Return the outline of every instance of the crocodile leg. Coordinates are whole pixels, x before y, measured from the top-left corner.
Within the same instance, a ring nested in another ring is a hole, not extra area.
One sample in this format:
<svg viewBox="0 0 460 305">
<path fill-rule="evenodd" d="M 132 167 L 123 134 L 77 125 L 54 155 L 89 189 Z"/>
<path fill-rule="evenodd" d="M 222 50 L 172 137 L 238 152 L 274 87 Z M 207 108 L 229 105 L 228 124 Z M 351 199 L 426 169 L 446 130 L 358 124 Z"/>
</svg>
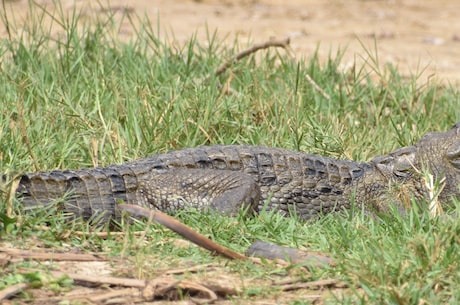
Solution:
<svg viewBox="0 0 460 305">
<path fill-rule="evenodd" d="M 251 213 L 256 212 L 259 201 L 261 195 L 259 186 L 252 177 L 245 173 L 227 170 L 203 169 L 177 168 L 158 170 L 153 170 L 148 178 L 140 183 L 138 192 L 140 193 L 139 198 L 145 198 L 139 205 L 145 206 L 167 212 L 175 212 L 188 206 L 200 209 L 212 209 L 227 214 L 237 214 L 240 209 L 246 209 Z"/>
</svg>

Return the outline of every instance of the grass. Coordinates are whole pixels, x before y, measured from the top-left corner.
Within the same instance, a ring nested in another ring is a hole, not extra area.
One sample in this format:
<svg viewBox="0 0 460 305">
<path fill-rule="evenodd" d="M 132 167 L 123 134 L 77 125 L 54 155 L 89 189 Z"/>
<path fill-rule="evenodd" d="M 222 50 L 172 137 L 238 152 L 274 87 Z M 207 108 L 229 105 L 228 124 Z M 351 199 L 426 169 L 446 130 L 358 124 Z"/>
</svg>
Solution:
<svg viewBox="0 0 460 305">
<path fill-rule="evenodd" d="M 433 83 L 420 84 L 416 78 L 403 78 L 394 67 L 377 68 L 377 54 L 369 65 L 344 71 L 340 69 L 341 53 L 332 55 L 328 61 L 320 63 L 317 57 L 295 60 L 282 50 L 270 49 L 244 58 L 219 77 L 211 76 L 218 67 L 241 50 L 239 44 L 225 45 L 211 32 L 205 45 L 192 37 L 187 45 L 178 46 L 159 39 L 155 27 L 147 22 L 137 22 L 135 16 L 123 15 L 135 28 L 135 35 L 126 43 L 117 38 L 118 17 L 109 12 L 95 20 L 88 20 L 75 11 L 67 15 L 56 1 L 57 11 L 45 10 L 31 3 L 31 16 L 22 30 L 5 14 L 2 22 L 9 25 L 8 38 L 0 40 L 0 101 L 0 172 L 9 173 L 96 166 L 118 163 L 173 149 L 209 144 L 248 144 L 274 146 L 337 157 L 364 160 L 414 142 L 429 130 L 446 130 L 460 118 L 459 93 L 453 88 Z M 338 267 L 312 270 L 303 276 L 307 279 L 338 278 L 347 282 L 352 289 L 343 295 L 330 298 L 326 302 L 348 304 L 455 304 L 460 302 L 460 249 L 458 216 L 445 220 L 428 218 L 428 213 L 412 212 L 404 219 L 395 214 L 382 220 L 370 219 L 358 211 L 349 215 L 329 215 L 313 223 L 303 223 L 294 218 L 289 219 L 266 213 L 250 219 L 236 218 L 190 212 L 177 215 L 181 220 L 220 243 L 242 252 L 256 239 L 330 253 L 338 263 Z M 84 251 L 107 253 L 114 257 L 130 258 L 132 265 L 132 277 L 147 278 L 154 276 L 160 267 L 169 267 L 186 262 L 205 263 L 218 262 L 242 278 L 263 279 L 303 272 L 298 267 L 260 266 L 218 259 L 194 247 L 178 247 L 176 235 L 156 225 L 137 224 L 121 226 L 126 233 L 122 239 L 116 236 L 103 239 L 93 235 L 72 235 L 74 231 L 104 230 L 90 227 L 82 221 L 67 219 L 51 209 L 32 215 L 25 215 L 18 210 L 20 222 L 3 218 L 3 231 L 0 244 L 23 248 L 38 247 L 58 249 L 77 248 Z M 15 283 L 37 281 L 37 275 L 23 276 L 20 270 L 31 265 L 46 272 L 49 267 L 26 261 L 0 270 L 0 289 Z M 283 294 L 272 287 L 258 286 L 256 281 L 244 289 L 242 299 L 274 298 Z M 68 289 L 68 280 L 55 282 L 38 279 L 41 286 L 56 289 Z M 229 83 L 233 94 L 225 94 L 218 85 Z M 289 299 L 292 304 L 304 304 L 304 298 L 300 295 Z M 310 76 L 329 98 L 312 86 L 305 75 Z M 139 238 L 133 232 L 140 229 L 148 231 Z M 26 293 L 21 296 L 25 301 L 30 296 Z"/>
</svg>

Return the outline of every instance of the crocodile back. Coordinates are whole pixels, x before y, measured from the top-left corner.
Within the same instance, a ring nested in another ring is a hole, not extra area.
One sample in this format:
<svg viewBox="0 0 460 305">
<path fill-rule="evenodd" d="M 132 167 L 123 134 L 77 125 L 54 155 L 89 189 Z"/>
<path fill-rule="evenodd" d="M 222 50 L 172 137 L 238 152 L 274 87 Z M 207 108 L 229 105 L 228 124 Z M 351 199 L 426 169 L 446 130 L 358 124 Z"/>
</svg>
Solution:
<svg viewBox="0 0 460 305">
<path fill-rule="evenodd" d="M 258 146 L 232 145 L 215 145 L 184 149 L 154 156 L 134 162 L 137 163 L 144 163 L 156 169 L 181 168 L 200 168 L 238 171 L 249 175 L 259 184 L 261 192 L 260 210 L 266 203 L 269 210 L 274 208 L 286 212 L 294 210 L 305 219 L 320 213 L 327 213 L 338 207 L 349 207 L 350 197 L 357 182 L 364 173 L 372 168 L 370 164 L 345 160 L 338 160 L 331 158 L 283 149 Z"/>
</svg>

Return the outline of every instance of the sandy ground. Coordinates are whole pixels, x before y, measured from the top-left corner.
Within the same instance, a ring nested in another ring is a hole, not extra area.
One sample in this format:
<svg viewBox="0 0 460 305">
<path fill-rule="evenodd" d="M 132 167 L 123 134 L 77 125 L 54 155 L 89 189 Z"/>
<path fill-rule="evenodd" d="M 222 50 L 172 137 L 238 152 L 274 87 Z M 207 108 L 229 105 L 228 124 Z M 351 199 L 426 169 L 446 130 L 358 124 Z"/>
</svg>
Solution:
<svg viewBox="0 0 460 305">
<path fill-rule="evenodd" d="M 318 47 L 322 60 L 342 49 L 346 49 L 345 57 L 343 61 L 345 68 L 350 67 L 356 62 L 361 63 L 369 59 L 369 53 L 374 58 L 378 58 L 380 66 L 390 62 L 406 75 L 417 74 L 424 72 L 419 81 L 423 82 L 432 77 L 447 83 L 460 84 L 460 22 L 457 17 L 460 10 L 460 2 L 453 0 L 430 1 L 404 0 L 297 0 L 279 1 L 275 0 L 233 1 L 206 0 L 198 1 L 166 1 L 153 1 L 154 5 L 142 5 L 142 1 L 137 1 L 138 10 L 147 10 L 150 16 L 159 16 L 162 29 L 169 33 L 173 33 L 178 40 L 185 40 L 196 32 L 200 40 L 205 38 L 206 26 L 211 32 L 217 29 L 220 36 L 226 36 L 230 42 L 236 36 L 243 41 L 261 42 L 273 38 L 291 37 L 291 44 L 296 56 L 309 58 Z"/>
<path fill-rule="evenodd" d="M 458 16 L 460 9 L 460 2 L 455 0 L 288 0 L 157 0 L 153 1 L 145 0 L 111 0 L 109 6 L 119 14 L 123 11 L 149 17 L 154 27 L 158 27 L 163 38 L 176 43 L 185 44 L 194 34 L 201 43 L 208 41 L 207 32 L 212 33 L 216 31 L 220 40 L 232 44 L 237 37 L 242 44 L 264 42 L 270 39 L 290 37 L 292 50 L 296 57 L 304 57 L 309 59 L 317 48 L 321 59 L 326 60 L 330 54 L 336 54 L 337 50 L 345 50 L 343 69 L 351 68 L 356 62 L 360 66 L 371 58 L 378 59 L 379 68 L 390 62 L 405 76 L 420 75 L 418 81 L 422 83 L 435 79 L 444 83 L 460 86 L 460 23 Z M 76 9 L 97 14 L 97 9 L 89 8 L 91 1 L 85 0 L 61 1 L 63 8 L 69 10 Z M 28 5 L 26 0 L 7 1 L 7 10 L 12 10 L 17 15 L 26 14 Z M 127 20 L 122 28 L 121 35 L 130 37 L 133 33 Z M 42 5 L 53 5 L 51 0 L 38 1 Z M 5 34 L 4 28 L 0 25 L 0 36 Z M 367 70 L 373 70 L 373 62 Z M 92 5 L 97 6 L 95 0 Z"/>
</svg>

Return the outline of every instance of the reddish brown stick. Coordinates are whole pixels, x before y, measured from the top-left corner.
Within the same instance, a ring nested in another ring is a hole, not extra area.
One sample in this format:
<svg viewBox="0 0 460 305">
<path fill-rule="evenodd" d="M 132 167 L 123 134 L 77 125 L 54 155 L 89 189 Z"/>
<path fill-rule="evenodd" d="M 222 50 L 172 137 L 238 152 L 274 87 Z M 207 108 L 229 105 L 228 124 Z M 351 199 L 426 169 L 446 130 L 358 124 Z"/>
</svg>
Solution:
<svg viewBox="0 0 460 305">
<path fill-rule="evenodd" d="M 206 237 L 196 232 L 192 229 L 174 218 L 157 210 L 153 211 L 142 207 L 130 204 L 123 204 L 118 206 L 119 209 L 130 213 L 133 215 L 153 220 L 162 225 L 168 228 L 197 245 L 227 258 L 244 260 L 251 256 L 263 257 L 269 259 L 278 259 L 287 260 L 293 263 L 302 263 L 311 266 L 323 267 L 327 265 L 335 265 L 328 256 L 317 253 L 303 251 L 296 249 L 280 246 L 265 242 L 259 241 L 254 242 L 248 250 L 246 256 L 220 245 L 212 241 Z"/>
<path fill-rule="evenodd" d="M 247 259 L 247 257 L 239 253 L 218 244 L 206 237 L 196 232 L 189 227 L 170 216 L 159 211 L 148 210 L 139 206 L 128 204 L 122 204 L 118 206 L 119 209 L 130 213 L 134 215 L 151 219 L 175 232 L 193 243 L 210 251 L 231 259 Z"/>
</svg>

